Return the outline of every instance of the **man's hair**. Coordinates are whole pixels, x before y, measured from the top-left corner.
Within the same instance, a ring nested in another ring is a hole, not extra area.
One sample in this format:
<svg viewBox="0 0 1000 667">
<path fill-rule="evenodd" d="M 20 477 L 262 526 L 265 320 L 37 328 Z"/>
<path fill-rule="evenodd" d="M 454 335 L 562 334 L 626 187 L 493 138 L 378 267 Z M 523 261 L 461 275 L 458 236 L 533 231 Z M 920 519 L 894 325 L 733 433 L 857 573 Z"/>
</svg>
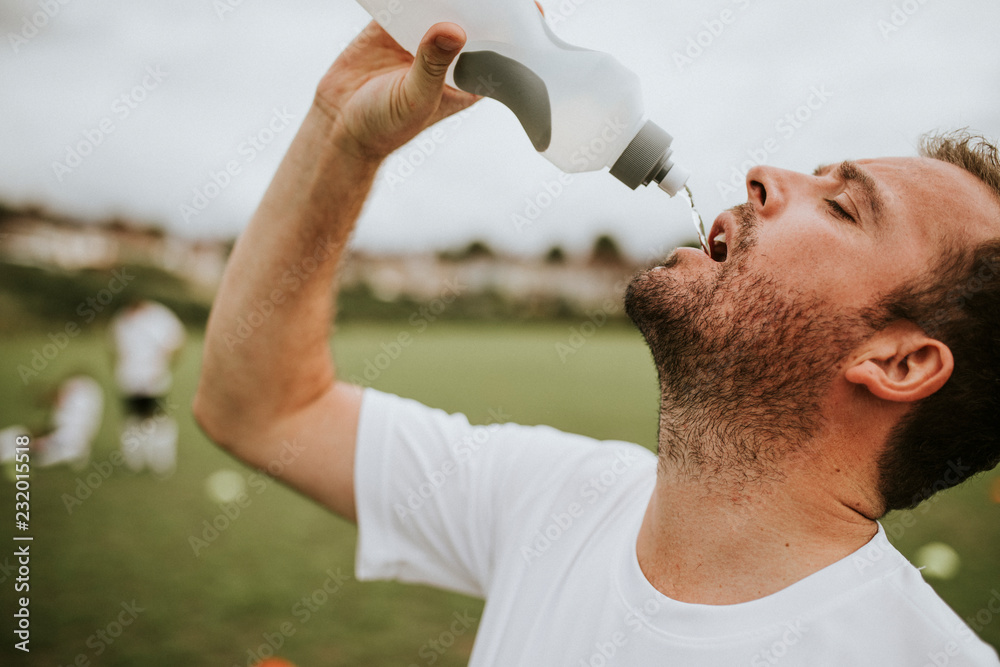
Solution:
<svg viewBox="0 0 1000 667">
<path fill-rule="evenodd" d="M 948 247 L 938 266 L 922 284 L 905 286 L 884 300 L 881 307 L 890 320 L 905 319 L 917 323 L 926 334 L 948 345 L 954 358 L 954 370 L 948 382 L 938 391 L 917 403 L 896 426 L 879 461 L 879 488 L 886 510 L 910 508 L 939 491 L 951 487 L 980 472 L 991 469 L 1000 462 L 1000 237 L 970 248 Z M 997 147 L 981 136 L 962 131 L 924 136 L 919 147 L 921 155 L 959 166 L 987 185 L 1000 203 L 1000 157 Z"/>
</svg>

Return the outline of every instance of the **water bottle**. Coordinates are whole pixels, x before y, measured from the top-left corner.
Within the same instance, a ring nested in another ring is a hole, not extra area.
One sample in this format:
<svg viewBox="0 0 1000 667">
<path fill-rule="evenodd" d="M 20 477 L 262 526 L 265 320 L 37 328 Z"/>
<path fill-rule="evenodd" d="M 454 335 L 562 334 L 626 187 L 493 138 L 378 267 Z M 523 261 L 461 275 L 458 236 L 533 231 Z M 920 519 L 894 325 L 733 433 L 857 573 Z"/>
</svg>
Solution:
<svg viewBox="0 0 1000 667">
<path fill-rule="evenodd" d="M 672 137 L 658 125 L 645 117 L 640 83 L 637 76 L 608 54 L 571 45 L 555 35 L 531 0 L 357 0 L 386 31 L 412 55 L 426 32 L 436 22 L 451 22 L 463 27 L 469 40 L 449 69 L 446 82 L 460 89 L 492 98 L 504 104 L 515 114 L 535 149 L 559 168 L 567 173 L 596 171 L 610 166 L 610 173 L 632 189 L 655 182 L 672 197 L 682 189 L 690 173 L 670 160 Z"/>
</svg>

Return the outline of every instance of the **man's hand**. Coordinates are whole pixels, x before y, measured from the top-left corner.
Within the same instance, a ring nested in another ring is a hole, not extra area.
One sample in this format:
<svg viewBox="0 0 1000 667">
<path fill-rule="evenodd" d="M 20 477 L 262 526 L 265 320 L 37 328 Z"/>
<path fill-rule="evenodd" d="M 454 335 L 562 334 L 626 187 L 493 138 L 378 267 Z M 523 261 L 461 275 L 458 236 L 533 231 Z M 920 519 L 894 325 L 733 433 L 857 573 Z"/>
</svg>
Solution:
<svg viewBox="0 0 1000 667">
<path fill-rule="evenodd" d="M 431 27 L 421 42 L 414 58 L 400 46 L 373 20 L 342 53 L 319 84 L 314 104 L 334 122 L 334 140 L 340 149 L 357 158 L 378 162 L 432 124 L 474 103 L 480 97 L 445 85 L 445 75 L 450 64 L 465 43 L 465 32 L 453 23 L 440 23 Z"/>
</svg>

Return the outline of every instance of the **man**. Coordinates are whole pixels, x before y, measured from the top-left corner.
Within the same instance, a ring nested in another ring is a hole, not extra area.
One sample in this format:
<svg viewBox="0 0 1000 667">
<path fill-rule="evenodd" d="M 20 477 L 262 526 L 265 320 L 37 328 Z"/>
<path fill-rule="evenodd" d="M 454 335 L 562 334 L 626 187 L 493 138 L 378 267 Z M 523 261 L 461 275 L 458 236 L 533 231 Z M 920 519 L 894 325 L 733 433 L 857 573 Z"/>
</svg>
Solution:
<svg viewBox="0 0 1000 667">
<path fill-rule="evenodd" d="M 100 384 L 91 376 L 81 373 L 68 375 L 51 393 L 53 401 L 51 412 L 45 424 L 32 429 L 22 425 L 11 426 L 0 431 L 0 463 L 14 462 L 17 454 L 16 450 L 19 440 L 28 439 L 32 448 L 31 459 L 32 465 L 40 467 L 68 464 L 75 470 L 82 470 L 88 462 L 93 444 L 103 420 L 104 394 Z"/>
<path fill-rule="evenodd" d="M 39 451 L 34 463 L 41 467 L 68 463 L 75 469 L 83 469 L 89 460 L 93 442 L 97 435 L 103 419 L 104 392 L 100 384 L 91 376 L 84 374 L 74 374 L 62 381 L 58 386 L 50 420 L 52 428 L 34 442 Z"/>
<path fill-rule="evenodd" d="M 284 481 L 359 526 L 357 576 L 427 583 L 487 598 L 471 665 L 821 665 L 997 665 L 996 653 L 969 630 L 886 540 L 877 518 L 997 463 L 998 346 L 993 334 L 1000 307 L 1000 171 L 995 154 L 973 142 L 942 144 L 984 179 L 939 158 L 882 159 L 824 167 L 811 176 L 758 167 L 747 176 L 749 201 L 717 218 L 711 233 L 713 256 L 680 248 L 662 266 L 635 277 L 626 296 L 627 311 L 647 339 L 659 372 L 662 394 L 658 456 L 627 442 L 600 443 L 544 427 L 470 426 L 465 418 L 338 381 L 327 343 L 333 306 L 329 294 L 342 250 L 381 160 L 425 127 L 474 102 L 476 97 L 444 86 L 445 71 L 464 43 L 464 33 L 452 23 L 433 26 L 412 59 L 373 23 L 341 55 L 319 86 L 314 105 L 233 255 L 210 319 L 195 415 L 210 437 L 252 465 L 266 469 L 288 439 L 307 444 L 304 452 L 281 472 Z M 267 302 L 275 309 L 248 332 L 237 325 Z M 307 262 L 315 269 L 307 280 L 281 281 Z M 421 485 L 434 491 L 409 502 Z"/>
<path fill-rule="evenodd" d="M 183 324 L 171 310 L 162 304 L 146 300 L 137 300 L 116 313 L 110 327 L 114 350 L 116 354 L 115 379 L 124 399 L 125 417 L 120 440 L 122 452 L 127 466 L 136 473 L 147 467 L 156 475 L 163 477 L 171 475 L 176 467 L 178 426 L 173 417 L 166 413 L 164 405 L 172 384 L 171 364 L 184 343 L 185 333 Z"/>
</svg>

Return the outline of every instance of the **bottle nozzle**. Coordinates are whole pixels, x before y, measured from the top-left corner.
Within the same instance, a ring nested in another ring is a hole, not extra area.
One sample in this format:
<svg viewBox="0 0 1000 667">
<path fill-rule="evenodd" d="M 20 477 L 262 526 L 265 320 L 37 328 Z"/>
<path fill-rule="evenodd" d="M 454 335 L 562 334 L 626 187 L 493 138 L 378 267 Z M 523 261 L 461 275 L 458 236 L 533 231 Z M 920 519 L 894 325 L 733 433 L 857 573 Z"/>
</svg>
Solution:
<svg viewBox="0 0 1000 667">
<path fill-rule="evenodd" d="M 672 137 L 655 123 L 651 121 L 647 121 L 612 166 L 610 173 L 632 189 L 636 189 L 640 185 L 646 185 L 655 180 L 664 191 L 673 196 L 682 188 L 690 175 L 686 170 L 670 161 Z"/>
<path fill-rule="evenodd" d="M 661 189 L 666 192 L 672 197 L 676 195 L 685 185 L 691 174 L 685 169 L 679 165 L 670 163 L 664 176 L 659 180 L 658 184 Z"/>
</svg>

